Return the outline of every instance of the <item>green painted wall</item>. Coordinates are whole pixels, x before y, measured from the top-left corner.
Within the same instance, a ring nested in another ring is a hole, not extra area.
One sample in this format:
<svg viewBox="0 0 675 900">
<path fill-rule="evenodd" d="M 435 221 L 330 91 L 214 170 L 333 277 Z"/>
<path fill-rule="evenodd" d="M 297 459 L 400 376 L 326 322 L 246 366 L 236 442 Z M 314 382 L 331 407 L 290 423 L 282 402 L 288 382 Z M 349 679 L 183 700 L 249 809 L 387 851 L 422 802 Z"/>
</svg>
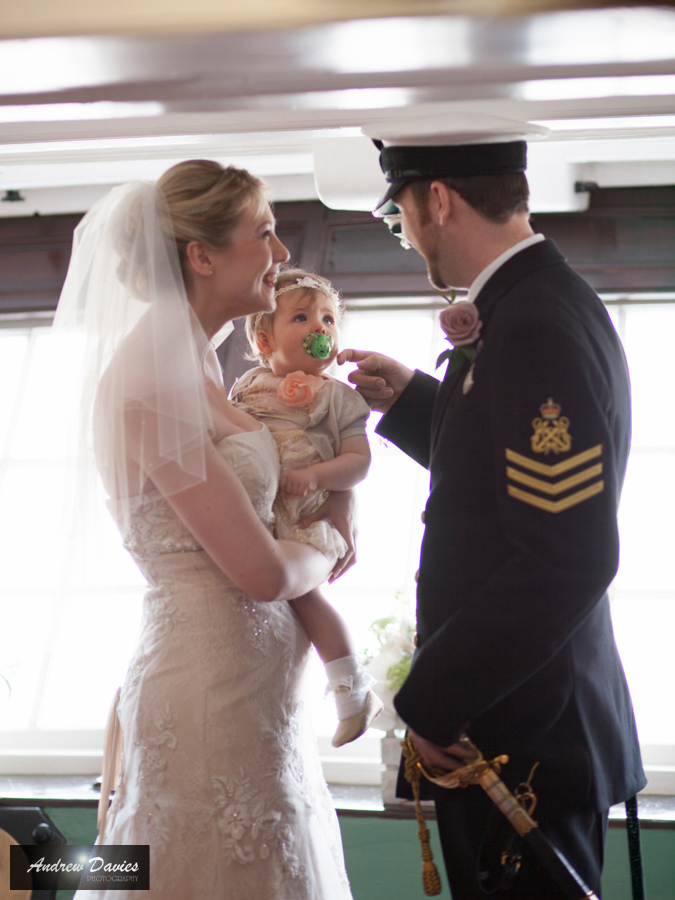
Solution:
<svg viewBox="0 0 675 900">
<path fill-rule="evenodd" d="M 675 829 L 651 828 L 642 827 L 641 832 L 641 840 L 647 900 L 675 900 Z M 610 829 L 606 847 L 606 857 L 602 883 L 603 887 L 603 900 L 631 900 L 630 875 L 626 834 L 624 829 Z"/>
<path fill-rule="evenodd" d="M 347 865 L 355 900 L 424 900 L 425 896 L 421 884 L 421 857 L 415 821 L 372 818 L 359 818 L 342 815 L 340 819 Z M 648 900 L 675 900 L 675 829 L 652 829 L 643 827 L 641 834 L 647 896 Z M 632 900 L 626 834 L 624 829 L 611 828 L 608 834 L 602 896 L 602 900 Z M 441 876 L 443 887 L 442 897 L 450 898 L 445 878 L 435 822 L 428 822 L 432 837 L 432 848 Z"/>
<path fill-rule="evenodd" d="M 421 857 L 415 821 L 372 817 L 361 817 L 342 814 L 340 818 L 347 867 L 355 900 L 425 900 L 421 883 Z M 648 900 L 675 900 L 675 829 L 642 828 L 642 845 Z M 608 833 L 602 900 L 631 900 L 631 893 L 626 835 L 623 829 L 611 828 Z M 62 832 L 70 844 L 91 844 L 96 836 L 96 811 L 92 809 L 64 808 L 45 808 L 47 814 Z M 432 848 L 443 883 L 442 897 L 449 898 L 435 823 L 429 822 L 432 838 Z M 57 900 L 69 900 L 73 893 L 62 891 L 57 893 Z"/>
<path fill-rule="evenodd" d="M 95 841 L 97 833 L 97 809 L 70 807 L 45 807 L 44 811 L 64 836 L 69 845 L 91 845 Z M 74 891 L 56 891 L 56 900 L 71 900 Z M 120 892 L 120 898 L 124 896 L 123 892 Z"/>
</svg>

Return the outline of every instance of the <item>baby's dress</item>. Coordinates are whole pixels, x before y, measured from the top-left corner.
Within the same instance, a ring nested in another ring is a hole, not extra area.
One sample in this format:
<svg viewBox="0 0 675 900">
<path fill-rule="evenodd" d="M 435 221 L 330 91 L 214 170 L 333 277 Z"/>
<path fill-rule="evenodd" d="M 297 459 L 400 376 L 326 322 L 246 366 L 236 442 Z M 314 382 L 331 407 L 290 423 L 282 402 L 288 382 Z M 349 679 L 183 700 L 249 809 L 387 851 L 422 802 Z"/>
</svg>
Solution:
<svg viewBox="0 0 675 900">
<path fill-rule="evenodd" d="M 278 396 L 278 387 L 284 379 L 274 375 L 268 367 L 258 367 L 247 372 L 234 384 L 230 398 L 234 404 L 268 426 L 278 446 L 282 473 L 333 459 L 339 452 L 340 442 L 348 437 L 365 434 L 365 422 L 371 410 L 360 394 L 334 378 L 324 375 L 324 384 L 306 405 L 290 405 Z M 298 528 L 297 524 L 303 517 L 312 513 L 325 501 L 328 491 L 314 490 L 303 497 L 278 495 L 274 504 L 276 537 L 310 543 L 329 555 L 343 556 L 348 547 L 337 530 L 326 520 L 321 520 L 305 529 Z"/>
<path fill-rule="evenodd" d="M 193 538 L 159 492 L 152 491 L 135 499 L 125 544 L 148 580 L 140 639 L 121 692 L 119 711 L 124 740 L 121 778 L 107 819 L 104 844 L 150 844 L 150 892 L 124 892 L 132 900 L 351 900 L 344 864 L 339 825 L 323 776 L 303 701 L 302 680 L 310 644 L 288 602 L 255 602 L 228 579 Z M 231 435 L 218 445 L 249 494 L 258 515 L 271 531 L 279 468 L 276 445 L 267 427 L 257 431 Z M 77 900 L 118 900 L 118 892 L 84 892 Z"/>
</svg>

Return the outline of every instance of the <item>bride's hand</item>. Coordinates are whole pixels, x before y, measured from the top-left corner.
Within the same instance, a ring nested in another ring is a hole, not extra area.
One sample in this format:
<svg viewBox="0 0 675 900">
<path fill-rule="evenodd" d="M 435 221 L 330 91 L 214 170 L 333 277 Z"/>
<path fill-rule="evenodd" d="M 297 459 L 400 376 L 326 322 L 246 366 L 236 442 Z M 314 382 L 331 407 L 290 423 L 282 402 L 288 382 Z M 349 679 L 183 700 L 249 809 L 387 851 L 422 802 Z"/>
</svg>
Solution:
<svg viewBox="0 0 675 900">
<path fill-rule="evenodd" d="M 305 528 L 317 521 L 324 519 L 330 520 L 347 544 L 347 552 L 337 562 L 329 578 L 329 582 L 333 582 L 356 562 L 357 513 L 357 502 L 354 490 L 345 491 L 332 491 L 322 506 L 314 513 L 300 520 L 299 527 Z"/>
</svg>

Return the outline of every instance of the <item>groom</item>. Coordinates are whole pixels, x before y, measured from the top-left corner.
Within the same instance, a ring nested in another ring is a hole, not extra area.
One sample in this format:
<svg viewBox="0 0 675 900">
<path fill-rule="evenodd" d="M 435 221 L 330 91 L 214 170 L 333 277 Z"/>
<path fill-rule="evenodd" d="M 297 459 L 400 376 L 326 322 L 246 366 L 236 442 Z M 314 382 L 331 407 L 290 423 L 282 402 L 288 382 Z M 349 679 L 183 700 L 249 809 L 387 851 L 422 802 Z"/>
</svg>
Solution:
<svg viewBox="0 0 675 900">
<path fill-rule="evenodd" d="M 411 673 L 394 701 L 427 764 L 450 770 L 465 764 L 472 754 L 458 739 L 465 731 L 486 757 L 509 754 L 501 776 L 512 791 L 531 776 L 538 803 L 533 817 L 598 896 L 609 807 L 634 794 L 645 785 L 630 698 L 612 632 L 607 591 L 618 566 L 617 510 L 630 442 L 629 380 L 621 345 L 599 297 L 570 269 L 554 244 L 533 231 L 529 223 L 525 141 L 456 143 L 451 137 L 439 146 L 407 146 L 404 140 L 382 149 L 380 161 L 388 186 L 375 214 L 396 214 L 404 237 L 425 260 L 435 289 L 468 288 L 468 306 L 449 307 L 441 319 L 456 346 L 441 381 L 373 352 L 345 350 L 338 360 L 359 363 L 349 378 L 383 417 L 377 430 L 431 472 L 417 593 L 418 645 Z M 479 786 L 460 790 L 432 788 L 448 876 L 454 900 L 486 897 L 555 900 L 562 894 Z"/>
</svg>

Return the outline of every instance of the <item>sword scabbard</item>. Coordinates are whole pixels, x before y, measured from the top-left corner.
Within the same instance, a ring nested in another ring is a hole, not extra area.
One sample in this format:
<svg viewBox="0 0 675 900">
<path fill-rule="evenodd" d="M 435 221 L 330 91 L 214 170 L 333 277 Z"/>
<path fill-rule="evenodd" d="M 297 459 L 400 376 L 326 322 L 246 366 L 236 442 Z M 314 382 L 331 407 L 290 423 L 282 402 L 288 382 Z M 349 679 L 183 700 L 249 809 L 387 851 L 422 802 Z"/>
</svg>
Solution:
<svg viewBox="0 0 675 900">
<path fill-rule="evenodd" d="M 494 803 L 507 818 L 517 833 L 526 841 L 540 861 L 550 872 L 570 900 L 598 900 L 597 896 L 588 886 L 565 857 L 542 833 L 530 813 L 537 799 L 529 786 L 536 766 L 532 770 L 527 784 L 522 787 L 526 790 L 526 796 L 520 799 L 511 792 L 499 776 L 501 766 L 508 763 L 508 756 L 502 755 L 488 762 L 466 736 L 462 736 L 461 741 L 476 751 L 478 759 L 461 768 L 450 772 L 438 770 L 428 770 L 423 764 L 409 734 L 403 743 L 404 755 L 409 768 L 416 769 L 426 778 L 440 787 L 451 789 L 480 785 Z M 530 812 L 523 805 L 528 796 L 530 800 Z"/>
</svg>

